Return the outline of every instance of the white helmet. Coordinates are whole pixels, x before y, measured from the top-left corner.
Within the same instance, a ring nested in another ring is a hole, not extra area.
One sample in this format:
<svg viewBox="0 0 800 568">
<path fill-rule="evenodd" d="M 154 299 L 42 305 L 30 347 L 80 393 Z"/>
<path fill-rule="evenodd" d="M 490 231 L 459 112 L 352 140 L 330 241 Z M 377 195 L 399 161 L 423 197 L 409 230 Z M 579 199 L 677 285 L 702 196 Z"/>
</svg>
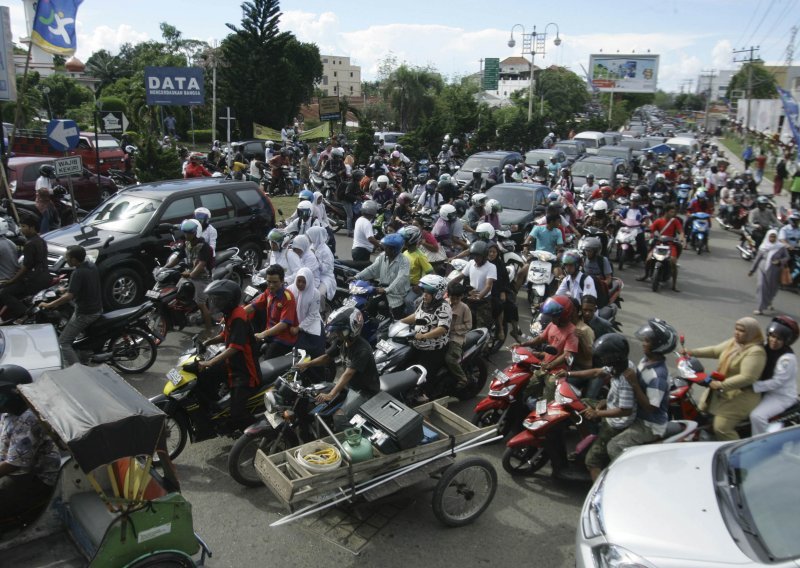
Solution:
<svg viewBox="0 0 800 568">
<path fill-rule="evenodd" d="M 0 237 L 2 237 L 6 236 L 10 229 L 7 220 L 4 218 L 0 218 Z"/>
<path fill-rule="evenodd" d="M 265 143 L 265 147 L 271 148 L 274 146 L 274 142 L 270 140 L 267 140 Z"/>
<path fill-rule="evenodd" d="M 453 205 L 449 204 L 445 204 L 440 207 L 439 213 L 440 217 L 446 221 L 454 221 L 457 216 L 457 210 Z"/>
<path fill-rule="evenodd" d="M 554 132 L 549 132 L 548 136 L 551 137 L 555 137 L 555 136 Z"/>
<path fill-rule="evenodd" d="M 479 204 L 482 202 L 486 200 L 486 194 L 482 193 L 477 193 L 472 196 L 471 200 L 473 204 Z"/>
<path fill-rule="evenodd" d="M 592 207 L 592 211 L 597 212 L 603 211 L 604 212 L 608 210 L 608 205 L 605 201 L 601 200 L 599 200 L 594 203 Z"/>
<path fill-rule="evenodd" d="M 481 239 L 490 240 L 494 239 L 495 235 L 495 230 L 492 224 L 487 222 L 482 223 L 478 224 L 475 230 L 477 235 Z"/>
<path fill-rule="evenodd" d="M 384 183 L 388 185 L 390 181 L 387 175 L 380 175 L 377 179 L 377 183 L 379 184 Z"/>
<path fill-rule="evenodd" d="M 665 180 L 665 175 L 662 173 L 657 173 L 655 177 L 656 180 Z"/>
<path fill-rule="evenodd" d="M 697 167 L 703 167 L 705 164 L 706 163 L 702 160 L 698 160 L 697 163 Z"/>
<path fill-rule="evenodd" d="M 362 215 L 366 215 L 375 216 L 378 210 L 378 204 L 373 200 L 368 200 L 363 203 L 361 210 Z"/>
<path fill-rule="evenodd" d="M 419 281 L 419 286 L 423 291 L 432 294 L 435 300 L 443 300 L 447 286 L 447 280 L 441 276 L 433 274 L 429 274 L 422 277 Z"/>
<path fill-rule="evenodd" d="M 498 200 L 494 199 L 488 199 L 485 205 L 486 209 L 490 212 L 498 213 L 503 210 L 502 205 Z"/>
</svg>

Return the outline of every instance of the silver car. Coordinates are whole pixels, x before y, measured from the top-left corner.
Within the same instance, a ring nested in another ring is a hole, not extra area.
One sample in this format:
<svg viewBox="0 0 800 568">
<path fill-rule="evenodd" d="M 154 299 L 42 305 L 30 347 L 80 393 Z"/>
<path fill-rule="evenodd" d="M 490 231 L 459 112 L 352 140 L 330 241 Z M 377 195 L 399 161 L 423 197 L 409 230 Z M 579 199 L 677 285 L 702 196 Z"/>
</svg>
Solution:
<svg viewBox="0 0 800 568">
<path fill-rule="evenodd" d="M 714 442 L 643 446 L 626 451 L 596 481 L 584 503 L 576 538 L 576 567 L 676 568 L 745 567 L 766 566 L 784 568 L 800 566 L 800 527 L 798 520 L 800 497 L 797 481 L 800 476 L 800 426 L 790 428 L 739 442 L 725 443 Z"/>
<path fill-rule="evenodd" d="M 0 327 L 0 365 L 11 364 L 22 366 L 28 370 L 34 380 L 43 373 L 50 370 L 56 370 L 62 368 L 62 358 L 58 342 L 57 334 L 53 326 L 49 324 L 33 324 L 31 325 L 17 325 Z"/>
</svg>

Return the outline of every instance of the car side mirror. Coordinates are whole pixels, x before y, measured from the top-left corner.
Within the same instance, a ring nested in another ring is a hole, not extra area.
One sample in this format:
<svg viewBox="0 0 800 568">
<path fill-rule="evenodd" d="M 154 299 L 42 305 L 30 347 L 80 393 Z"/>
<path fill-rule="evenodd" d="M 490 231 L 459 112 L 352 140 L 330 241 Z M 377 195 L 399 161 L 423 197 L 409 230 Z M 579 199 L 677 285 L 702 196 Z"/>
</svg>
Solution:
<svg viewBox="0 0 800 568">
<path fill-rule="evenodd" d="M 154 232 L 157 234 L 166 233 L 171 233 L 174 229 L 174 225 L 167 223 L 162 223 L 158 225 L 157 225 Z"/>
</svg>

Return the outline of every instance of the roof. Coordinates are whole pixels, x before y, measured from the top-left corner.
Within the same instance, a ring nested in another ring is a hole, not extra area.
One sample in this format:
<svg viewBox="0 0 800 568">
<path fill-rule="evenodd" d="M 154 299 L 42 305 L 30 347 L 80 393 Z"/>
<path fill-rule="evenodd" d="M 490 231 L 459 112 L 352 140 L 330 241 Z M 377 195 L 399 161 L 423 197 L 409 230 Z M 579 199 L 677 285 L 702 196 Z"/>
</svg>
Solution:
<svg viewBox="0 0 800 568">
<path fill-rule="evenodd" d="M 15 156 L 9 158 L 9 167 L 12 167 L 34 163 L 54 162 L 58 158 L 54 156 Z"/>
<path fill-rule="evenodd" d="M 500 65 L 530 65 L 530 63 L 525 57 L 521 57 L 511 56 L 513 57 L 508 57 L 500 62 Z"/>
<path fill-rule="evenodd" d="M 519 154 L 515 151 L 507 151 L 497 150 L 495 151 L 484 151 L 480 152 L 470 155 L 467 159 L 474 157 L 496 157 L 501 158 L 509 155 L 510 154 Z"/>
<path fill-rule="evenodd" d="M 136 193 L 143 197 L 149 197 L 159 199 L 164 199 L 165 195 L 171 193 L 178 191 L 196 190 L 208 189 L 228 184 L 251 184 L 256 187 L 253 182 L 245 182 L 234 180 L 227 180 L 221 177 L 206 177 L 202 178 L 177 179 L 153 182 L 125 188 L 124 194 Z"/>
<path fill-rule="evenodd" d="M 83 72 L 85 69 L 85 64 L 76 57 L 72 56 L 70 59 L 66 61 L 65 66 L 66 69 L 71 72 Z"/>
<path fill-rule="evenodd" d="M 531 183 L 523 183 L 515 182 L 513 183 L 504 183 L 496 184 L 487 190 L 487 192 L 497 188 L 511 188 L 524 190 L 529 191 L 533 191 L 537 190 L 542 187 L 550 191 L 549 186 L 543 184 Z"/>
</svg>

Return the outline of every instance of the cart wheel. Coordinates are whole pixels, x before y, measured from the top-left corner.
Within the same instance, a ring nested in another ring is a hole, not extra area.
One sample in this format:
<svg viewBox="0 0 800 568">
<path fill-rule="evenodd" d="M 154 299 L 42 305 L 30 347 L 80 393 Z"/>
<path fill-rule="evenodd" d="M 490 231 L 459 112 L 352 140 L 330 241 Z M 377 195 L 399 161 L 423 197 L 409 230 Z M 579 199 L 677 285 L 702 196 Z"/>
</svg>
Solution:
<svg viewBox="0 0 800 568">
<path fill-rule="evenodd" d="M 133 568 L 194 568 L 196 565 L 192 559 L 183 554 L 176 552 L 157 552 L 142 558 L 130 565 Z"/>
<path fill-rule="evenodd" d="M 497 486 L 497 474 L 490 462 L 483 458 L 471 457 L 453 464 L 447 468 L 436 486 L 432 502 L 434 513 L 438 520 L 447 526 L 454 527 L 464 526 L 472 522 L 481 515 L 491 502 L 495 494 Z"/>
</svg>

